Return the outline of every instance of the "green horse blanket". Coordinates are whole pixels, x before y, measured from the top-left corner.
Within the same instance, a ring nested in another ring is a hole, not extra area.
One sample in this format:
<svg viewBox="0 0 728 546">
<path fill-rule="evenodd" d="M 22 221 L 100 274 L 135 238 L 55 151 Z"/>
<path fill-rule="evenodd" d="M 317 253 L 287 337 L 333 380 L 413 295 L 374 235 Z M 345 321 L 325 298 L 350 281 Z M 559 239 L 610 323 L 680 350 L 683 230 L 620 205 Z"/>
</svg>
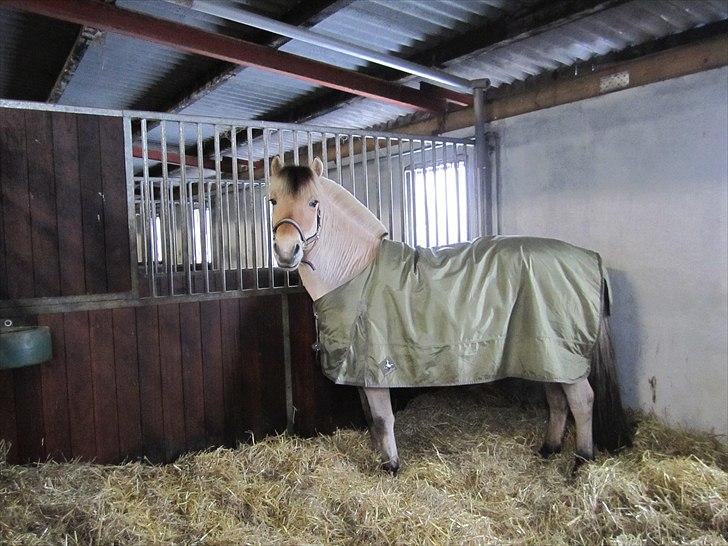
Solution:
<svg viewBox="0 0 728 546">
<path fill-rule="evenodd" d="M 410 387 L 458 385 L 480 383 L 511 377 L 550 382 L 572 383 L 589 374 L 590 360 L 597 339 L 606 285 L 605 273 L 599 254 L 552 239 L 517 237 L 487 237 L 466 243 L 432 249 L 411 246 L 383 239 L 376 259 L 354 278 L 314 302 L 319 328 L 319 343 L 323 373 L 335 383 L 371 387 Z"/>
</svg>

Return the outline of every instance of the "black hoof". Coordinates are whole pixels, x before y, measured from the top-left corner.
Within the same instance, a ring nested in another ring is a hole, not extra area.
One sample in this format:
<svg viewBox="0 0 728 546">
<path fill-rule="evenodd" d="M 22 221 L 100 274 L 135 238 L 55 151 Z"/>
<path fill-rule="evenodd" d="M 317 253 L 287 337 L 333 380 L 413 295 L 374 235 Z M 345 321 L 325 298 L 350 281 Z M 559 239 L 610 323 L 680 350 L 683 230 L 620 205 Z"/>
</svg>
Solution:
<svg viewBox="0 0 728 546">
<path fill-rule="evenodd" d="M 561 452 L 561 446 L 551 446 L 545 443 L 541 447 L 538 452 L 544 459 L 547 459 L 553 455 Z"/>
<path fill-rule="evenodd" d="M 400 467 L 399 462 L 385 462 L 387 463 L 382 463 L 381 468 L 388 473 L 395 477 L 396 477 L 399 471 Z"/>
</svg>

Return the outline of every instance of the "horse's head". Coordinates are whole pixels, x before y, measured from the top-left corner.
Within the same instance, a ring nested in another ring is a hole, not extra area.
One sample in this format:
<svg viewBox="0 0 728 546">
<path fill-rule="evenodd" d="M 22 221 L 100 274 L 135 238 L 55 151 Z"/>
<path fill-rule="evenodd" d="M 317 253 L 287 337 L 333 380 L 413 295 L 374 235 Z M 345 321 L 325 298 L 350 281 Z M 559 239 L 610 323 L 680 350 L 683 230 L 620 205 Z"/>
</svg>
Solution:
<svg viewBox="0 0 728 546">
<path fill-rule="evenodd" d="M 271 164 L 271 176 L 269 192 L 269 200 L 273 207 L 272 218 L 272 225 L 274 242 L 273 249 L 278 265 L 284 269 L 293 270 L 297 268 L 303 259 L 305 250 L 316 241 L 320 225 L 319 196 L 320 186 L 317 182 L 323 171 L 323 164 L 319 158 L 315 159 L 312 166 L 285 166 L 279 157 L 275 157 Z"/>
</svg>

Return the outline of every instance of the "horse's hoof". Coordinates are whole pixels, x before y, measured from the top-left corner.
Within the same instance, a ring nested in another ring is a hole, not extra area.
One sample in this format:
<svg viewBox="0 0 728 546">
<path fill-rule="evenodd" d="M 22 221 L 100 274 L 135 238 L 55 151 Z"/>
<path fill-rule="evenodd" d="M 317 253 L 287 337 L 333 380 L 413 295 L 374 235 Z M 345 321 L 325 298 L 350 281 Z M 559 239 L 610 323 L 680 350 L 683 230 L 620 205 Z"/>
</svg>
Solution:
<svg viewBox="0 0 728 546">
<path fill-rule="evenodd" d="M 399 471 L 400 466 L 398 461 L 392 461 L 390 462 L 382 463 L 381 468 L 385 471 L 390 474 L 394 477 L 396 477 Z"/>
<path fill-rule="evenodd" d="M 553 455 L 561 452 L 561 446 L 551 446 L 545 443 L 541 447 L 538 452 L 542 458 L 547 459 Z"/>
</svg>

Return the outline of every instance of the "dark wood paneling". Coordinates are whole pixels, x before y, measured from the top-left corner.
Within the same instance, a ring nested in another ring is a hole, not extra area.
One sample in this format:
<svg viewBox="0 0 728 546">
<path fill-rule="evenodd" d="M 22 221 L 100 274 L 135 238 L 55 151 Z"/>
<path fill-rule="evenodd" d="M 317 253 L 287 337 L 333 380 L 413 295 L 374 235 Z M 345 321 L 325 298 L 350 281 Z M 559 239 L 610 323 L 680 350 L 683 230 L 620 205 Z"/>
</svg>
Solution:
<svg viewBox="0 0 728 546">
<path fill-rule="evenodd" d="M 91 360 L 89 320 L 86 312 L 67 313 L 64 317 L 64 339 L 65 345 L 70 427 L 72 456 L 81 458 L 85 460 L 94 460 L 97 454 L 96 447 L 96 436 L 94 410 L 93 379 Z"/>
<path fill-rule="evenodd" d="M 130 244 L 127 226 L 127 205 L 123 126 L 119 118 L 101 117 L 99 121 L 100 145 L 100 160 L 103 194 L 107 275 L 108 292 L 123 292 L 131 290 Z"/>
<path fill-rule="evenodd" d="M 141 415 L 143 451 L 147 458 L 153 462 L 159 462 L 164 460 L 165 447 L 161 372 L 159 354 L 159 337 L 157 307 L 141 307 L 136 309 L 138 351 Z"/>
<path fill-rule="evenodd" d="M 204 387 L 201 339 L 200 306 L 198 302 L 180 304 L 180 328 L 183 333 L 181 339 L 182 373 L 185 408 L 185 426 L 187 446 L 188 450 L 199 450 L 206 447 Z"/>
<path fill-rule="evenodd" d="M 0 438 L 7 444 L 9 444 L 9 450 L 7 457 L 9 462 L 16 462 L 19 460 L 17 447 L 17 437 L 16 414 L 13 372 L 12 370 L 0 370 Z"/>
<path fill-rule="evenodd" d="M 167 304 L 158 307 L 161 374 L 162 390 L 162 400 L 164 416 L 165 450 L 165 456 L 167 460 L 174 459 L 185 450 L 185 420 L 183 390 L 183 379 L 181 357 L 179 304 Z"/>
<path fill-rule="evenodd" d="M 77 116 L 78 133 L 79 175 L 81 187 L 81 198 L 83 225 L 83 241 L 86 287 L 88 293 L 106 293 L 107 285 L 104 209 L 103 187 L 101 174 L 99 136 L 99 116 L 83 115 Z"/>
<path fill-rule="evenodd" d="M 224 441 L 225 417 L 225 408 L 222 357 L 222 348 L 220 310 L 220 300 L 200 302 L 201 324 L 201 332 L 203 367 L 205 410 L 205 424 L 207 437 L 215 443 L 221 445 Z"/>
<path fill-rule="evenodd" d="M 39 317 L 38 324 L 47 326 L 51 329 L 53 357 L 51 361 L 41 365 L 43 415 L 45 443 L 45 449 L 48 456 L 59 459 L 71 454 L 71 441 L 69 415 L 64 324 L 63 315 L 45 315 Z"/>
<path fill-rule="evenodd" d="M 14 370 L 16 416 L 18 456 L 23 460 L 30 461 L 44 460 L 43 431 L 42 386 L 40 367 L 33 367 L 19 368 Z"/>
<path fill-rule="evenodd" d="M 97 450 L 97 461 L 102 462 L 116 462 L 119 457 L 119 443 L 116 390 L 116 379 L 114 365 L 113 326 L 111 310 L 99 310 L 89 312 L 91 358 L 93 381 L 95 427 Z"/>
<path fill-rule="evenodd" d="M 0 148 L 2 152 L 2 164 L 0 164 L 0 192 L 2 196 L 5 244 L 6 293 L 0 296 L 9 299 L 33 297 L 33 273 L 32 242 L 26 146 L 25 115 L 21 110 L 0 109 Z"/>
<path fill-rule="evenodd" d="M 58 240 L 60 288 L 60 295 L 76 295 L 86 293 L 84 266 L 83 241 L 83 227 L 81 201 L 81 190 L 78 165 L 78 140 L 77 115 L 55 112 L 52 114 L 53 136 L 53 150 L 58 230 Z"/>
<path fill-rule="evenodd" d="M 55 185 L 53 162 L 53 136 L 51 114 L 47 112 L 29 110 L 25 112 L 26 136 L 26 145 L 28 161 L 28 180 L 30 203 L 34 293 L 36 297 L 60 295 L 60 285 Z"/>
<path fill-rule="evenodd" d="M 130 246 L 127 213 L 123 125 L 121 118 L 2 108 L 0 112 L 0 299 L 9 299 L 117 292 L 128 292 L 131 288 Z"/>
<path fill-rule="evenodd" d="M 226 442 L 232 445 L 245 439 L 243 426 L 242 365 L 240 346 L 240 326 L 238 302 L 234 298 L 220 301 L 221 309 L 222 351 L 224 395 L 225 405 L 225 428 Z"/>
<path fill-rule="evenodd" d="M 137 354 L 137 339 L 135 313 L 133 308 L 113 309 L 114 347 L 114 353 L 118 412 L 119 444 L 120 456 L 125 459 L 139 458 L 143 454 L 141 427 L 139 373 Z"/>
</svg>

